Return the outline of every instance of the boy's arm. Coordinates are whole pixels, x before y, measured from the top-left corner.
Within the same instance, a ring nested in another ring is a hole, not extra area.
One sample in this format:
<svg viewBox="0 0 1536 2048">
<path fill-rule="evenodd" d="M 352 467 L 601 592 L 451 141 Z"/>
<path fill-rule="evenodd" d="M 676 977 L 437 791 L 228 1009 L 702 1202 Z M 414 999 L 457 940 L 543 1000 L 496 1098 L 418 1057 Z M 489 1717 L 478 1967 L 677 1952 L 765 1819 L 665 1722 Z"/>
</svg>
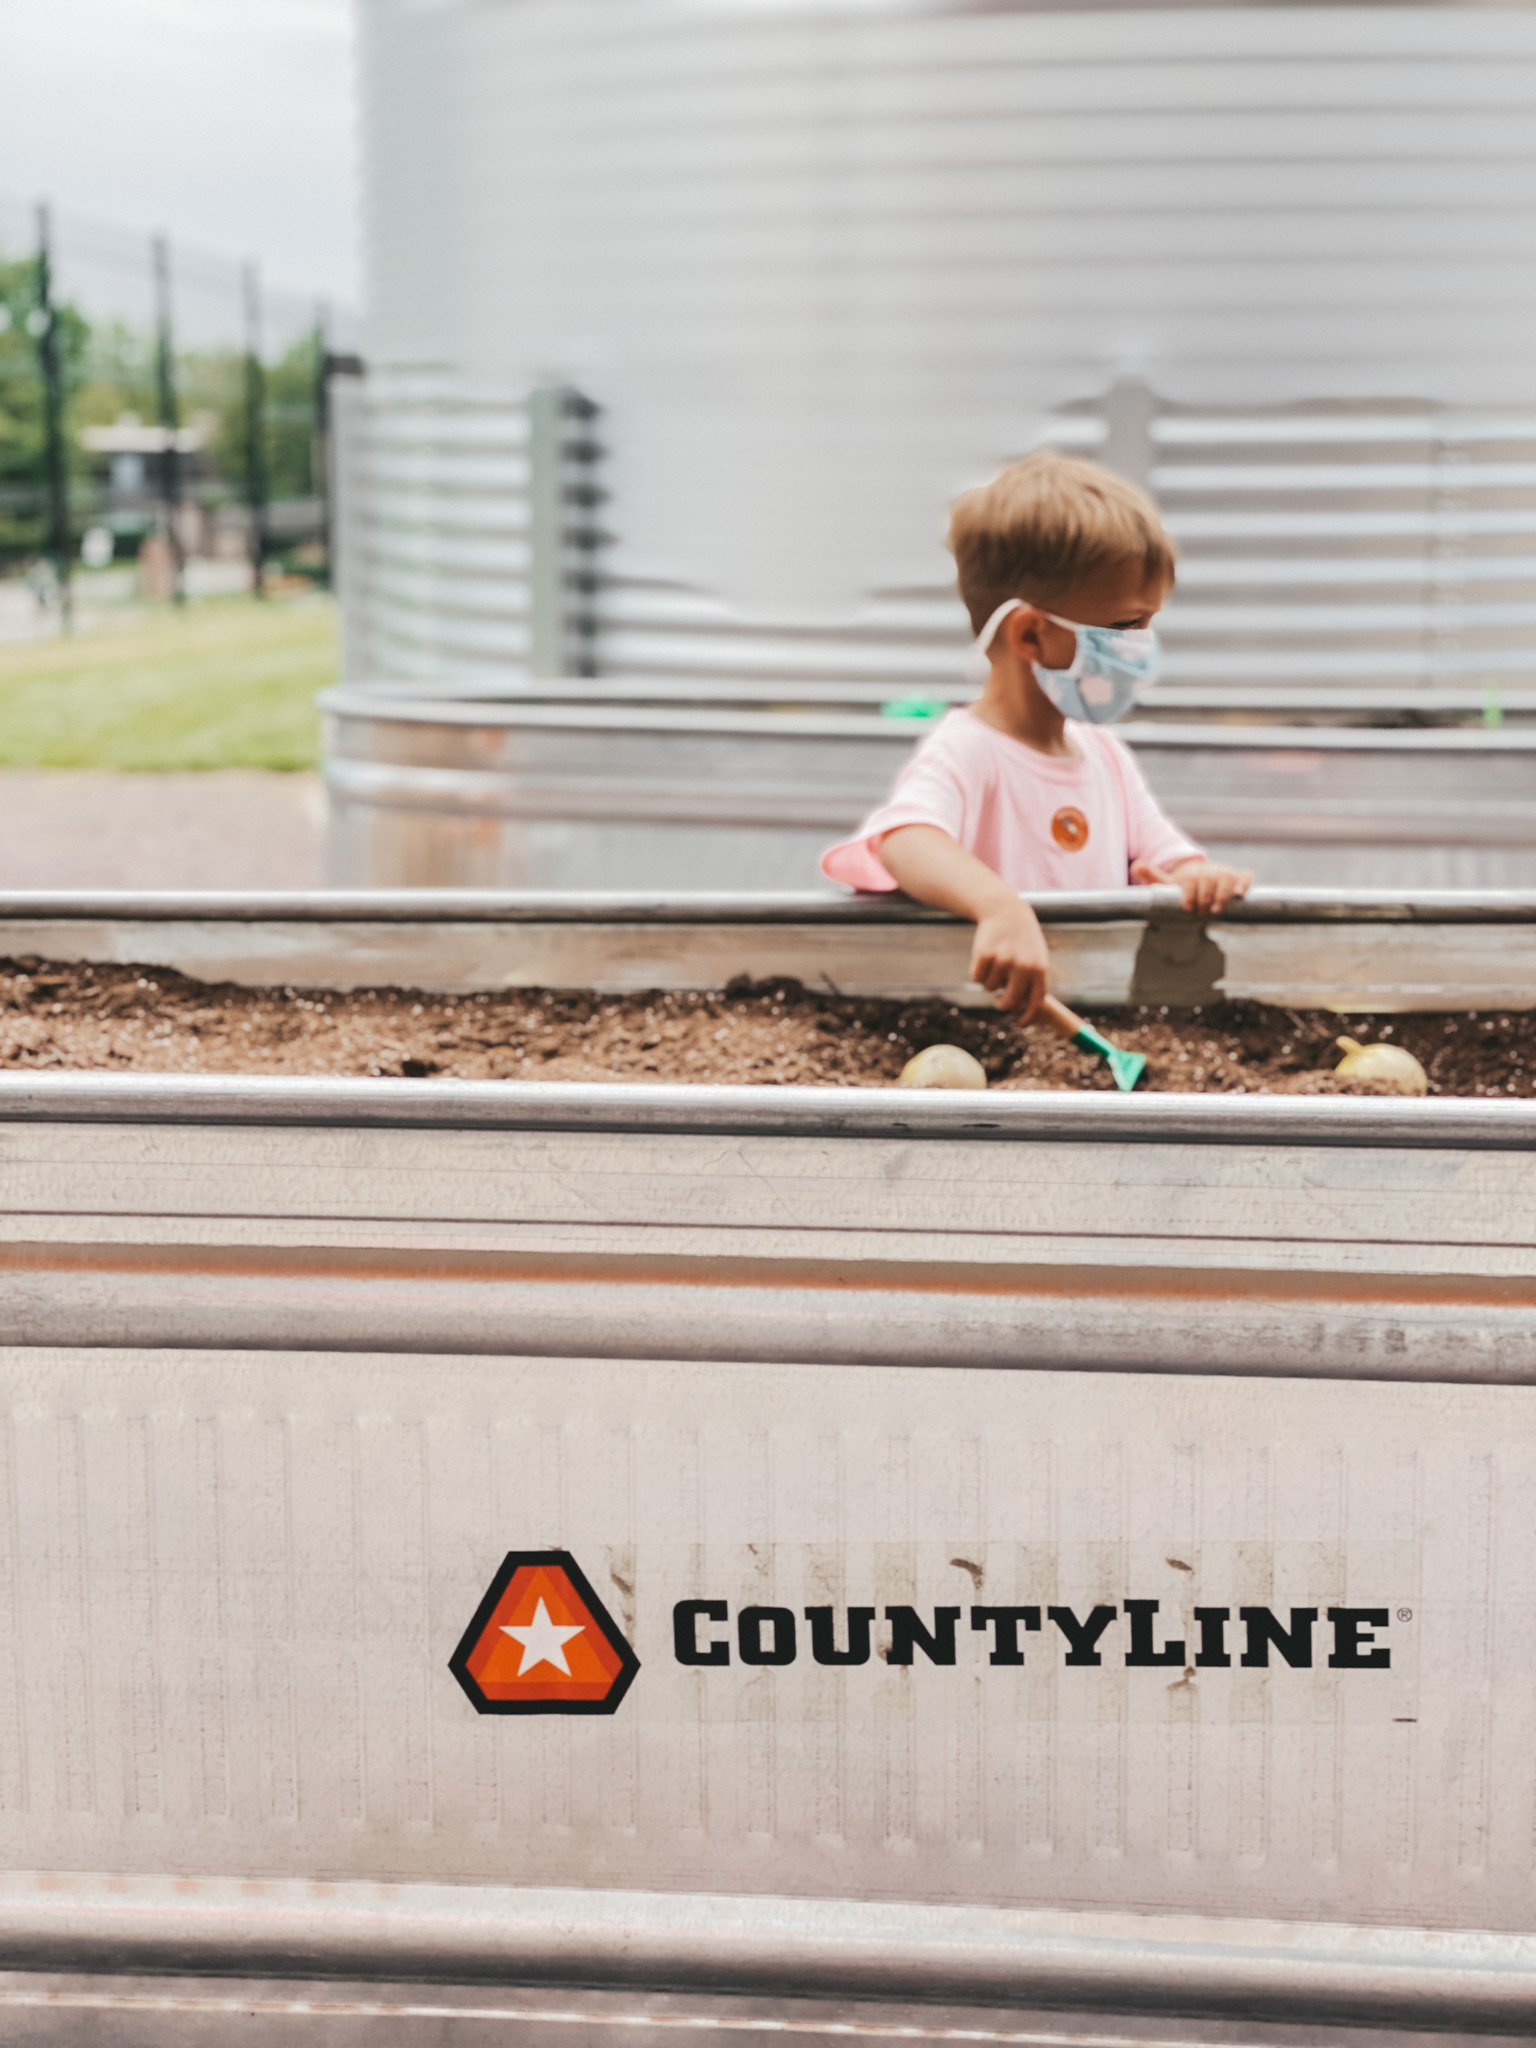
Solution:
<svg viewBox="0 0 1536 2048">
<path fill-rule="evenodd" d="M 969 978 L 993 993 L 1000 1009 L 1016 1011 L 1025 1024 L 1034 1018 L 1047 991 L 1048 953 L 1042 929 L 1032 909 L 1001 878 L 942 829 L 922 823 L 896 827 L 878 842 L 878 859 L 906 894 L 923 903 L 950 910 L 972 921 L 976 927 Z"/>
<path fill-rule="evenodd" d="M 1184 909 L 1204 914 L 1221 914 L 1232 899 L 1244 896 L 1253 883 L 1253 873 L 1211 861 L 1162 812 L 1131 750 L 1111 736 L 1111 745 L 1120 769 L 1126 801 L 1131 883 L 1143 884 L 1172 884 L 1180 888 Z"/>
</svg>

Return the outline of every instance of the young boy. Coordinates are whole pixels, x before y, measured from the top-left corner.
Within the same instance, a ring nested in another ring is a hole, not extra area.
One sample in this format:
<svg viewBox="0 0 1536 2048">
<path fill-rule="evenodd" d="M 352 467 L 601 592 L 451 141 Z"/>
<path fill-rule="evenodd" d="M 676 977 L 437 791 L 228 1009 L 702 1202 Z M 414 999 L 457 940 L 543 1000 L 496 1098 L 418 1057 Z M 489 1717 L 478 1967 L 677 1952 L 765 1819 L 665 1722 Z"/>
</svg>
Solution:
<svg viewBox="0 0 1536 2048">
<path fill-rule="evenodd" d="M 1252 874 L 1215 864 L 1159 810 L 1130 751 L 1106 730 L 1156 677 L 1157 645 L 1150 624 L 1174 584 L 1175 548 L 1152 503 L 1129 484 L 1088 462 L 1044 452 L 1006 468 L 992 483 L 963 494 L 954 507 L 949 534 L 960 589 L 988 669 L 981 697 L 938 722 L 857 836 L 828 850 L 821 863 L 827 876 L 865 891 L 900 889 L 921 902 L 955 911 L 976 924 L 969 975 L 1028 1023 L 1047 990 L 1048 954 L 1040 924 L 1019 890 L 1100 889 L 1176 881 L 1188 908 L 1215 914 L 1250 887 Z"/>
</svg>

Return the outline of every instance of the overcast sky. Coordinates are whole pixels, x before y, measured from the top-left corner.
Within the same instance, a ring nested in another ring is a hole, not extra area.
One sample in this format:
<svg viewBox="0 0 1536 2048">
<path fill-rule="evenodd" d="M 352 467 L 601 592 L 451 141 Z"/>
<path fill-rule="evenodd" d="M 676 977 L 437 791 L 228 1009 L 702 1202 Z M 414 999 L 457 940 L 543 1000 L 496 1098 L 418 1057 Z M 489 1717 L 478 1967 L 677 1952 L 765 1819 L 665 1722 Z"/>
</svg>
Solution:
<svg viewBox="0 0 1536 2048">
<path fill-rule="evenodd" d="M 0 199 L 13 202 L 50 197 L 61 207 L 145 231 L 160 230 L 217 251 L 258 258 L 270 282 L 355 304 L 359 295 L 350 0 L 0 0 L 4 50 L 0 65 Z"/>
</svg>

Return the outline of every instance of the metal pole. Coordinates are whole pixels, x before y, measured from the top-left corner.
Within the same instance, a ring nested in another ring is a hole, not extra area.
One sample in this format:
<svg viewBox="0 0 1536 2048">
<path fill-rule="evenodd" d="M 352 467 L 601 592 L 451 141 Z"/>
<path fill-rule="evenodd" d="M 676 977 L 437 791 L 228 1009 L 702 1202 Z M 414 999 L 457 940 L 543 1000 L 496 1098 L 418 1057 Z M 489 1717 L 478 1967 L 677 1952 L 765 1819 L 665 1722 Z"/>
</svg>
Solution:
<svg viewBox="0 0 1536 2048">
<path fill-rule="evenodd" d="M 311 465 L 311 486 L 318 503 L 320 543 L 323 551 L 325 583 L 333 588 L 330 474 L 329 342 L 330 312 L 328 304 L 322 300 L 316 307 L 314 338 L 315 377 L 313 395 L 314 420 Z"/>
<path fill-rule="evenodd" d="M 269 486 L 265 433 L 265 374 L 262 359 L 262 313 L 259 270 L 255 263 L 247 263 L 242 274 L 246 347 L 245 356 L 246 494 L 250 520 L 249 538 L 253 595 L 265 595 L 264 569 L 267 547 L 267 513 Z"/>
<path fill-rule="evenodd" d="M 365 366 L 360 356 L 327 351 L 324 367 L 327 430 L 326 445 L 326 508 L 329 522 L 327 576 L 340 610 L 343 676 L 353 680 L 369 672 L 368 598 L 369 582 L 363 540 L 372 520 L 371 475 L 366 457 L 367 409 L 364 393 Z"/>
<path fill-rule="evenodd" d="M 47 204 L 37 207 L 37 309 L 41 322 L 37 338 L 44 399 L 45 471 L 47 506 L 47 546 L 58 580 L 61 631 L 68 633 L 72 626 L 72 551 L 68 499 L 68 483 L 64 431 L 65 394 L 59 344 L 58 320 L 52 292 L 51 221 Z"/>
<path fill-rule="evenodd" d="M 173 343 L 170 246 L 167 237 L 157 235 L 152 244 L 157 316 L 157 385 L 160 422 L 165 434 L 161 465 L 161 495 L 173 570 L 173 600 L 178 604 L 184 602 L 182 550 L 177 516 L 181 499 L 181 482 L 178 437 L 180 426 Z"/>
</svg>

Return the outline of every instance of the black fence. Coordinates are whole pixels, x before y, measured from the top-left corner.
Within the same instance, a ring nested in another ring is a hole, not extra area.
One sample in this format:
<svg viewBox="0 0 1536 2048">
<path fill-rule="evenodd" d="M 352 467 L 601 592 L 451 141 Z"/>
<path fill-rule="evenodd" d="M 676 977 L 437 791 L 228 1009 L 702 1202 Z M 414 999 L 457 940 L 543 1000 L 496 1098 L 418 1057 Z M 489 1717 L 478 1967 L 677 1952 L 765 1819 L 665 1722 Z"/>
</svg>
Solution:
<svg viewBox="0 0 1536 2048">
<path fill-rule="evenodd" d="M 331 558 L 326 391 L 333 367 L 354 361 L 352 323 L 344 310 L 265 285 L 257 267 L 67 214 L 0 201 L 0 573 L 23 567 L 55 598 L 67 626 L 75 572 L 133 558 L 148 594 L 180 600 L 192 560 L 240 562 L 257 593 L 271 588 L 274 576 L 328 582 Z"/>
</svg>

